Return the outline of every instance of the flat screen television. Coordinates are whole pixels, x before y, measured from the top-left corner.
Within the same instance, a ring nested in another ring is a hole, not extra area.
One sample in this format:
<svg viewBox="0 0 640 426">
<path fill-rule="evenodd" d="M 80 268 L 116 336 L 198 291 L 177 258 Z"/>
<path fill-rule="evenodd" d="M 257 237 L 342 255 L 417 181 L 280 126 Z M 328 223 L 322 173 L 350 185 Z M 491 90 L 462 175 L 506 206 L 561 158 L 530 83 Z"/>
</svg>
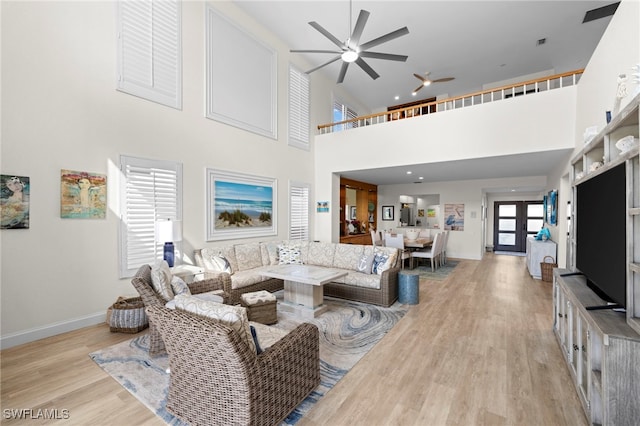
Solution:
<svg viewBox="0 0 640 426">
<path fill-rule="evenodd" d="M 600 297 L 607 302 L 616 304 L 623 308 L 626 306 L 626 215 L 626 185 L 625 164 L 623 163 L 578 185 L 576 195 L 576 268 L 586 277 L 588 286 Z"/>
</svg>

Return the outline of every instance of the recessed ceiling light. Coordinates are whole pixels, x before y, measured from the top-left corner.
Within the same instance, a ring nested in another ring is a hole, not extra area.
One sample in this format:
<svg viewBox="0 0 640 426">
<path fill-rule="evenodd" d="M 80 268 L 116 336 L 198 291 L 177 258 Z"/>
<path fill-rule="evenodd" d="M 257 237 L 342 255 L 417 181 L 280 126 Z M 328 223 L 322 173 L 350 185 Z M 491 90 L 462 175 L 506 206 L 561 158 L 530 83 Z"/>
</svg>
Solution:
<svg viewBox="0 0 640 426">
<path fill-rule="evenodd" d="M 407 171 L 407 172 L 405 173 L 409 175 L 413 173 L 411 171 Z"/>
<path fill-rule="evenodd" d="M 425 178 L 421 176 L 420 175 L 419 179 L 422 180 Z"/>
<path fill-rule="evenodd" d="M 397 94 L 394 98 L 395 100 L 399 100 L 399 96 Z"/>
</svg>

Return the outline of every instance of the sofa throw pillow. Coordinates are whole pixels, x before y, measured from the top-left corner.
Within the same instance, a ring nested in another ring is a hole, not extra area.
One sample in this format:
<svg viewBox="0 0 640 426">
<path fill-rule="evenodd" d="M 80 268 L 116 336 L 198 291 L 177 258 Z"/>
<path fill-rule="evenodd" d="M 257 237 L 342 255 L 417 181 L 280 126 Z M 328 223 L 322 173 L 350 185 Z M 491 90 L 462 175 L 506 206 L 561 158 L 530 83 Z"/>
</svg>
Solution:
<svg viewBox="0 0 640 426">
<path fill-rule="evenodd" d="M 278 247 L 278 252 L 279 264 L 302 264 L 301 256 L 301 252 L 298 247 L 282 245 Z"/>
<path fill-rule="evenodd" d="M 213 268 L 213 271 L 225 272 L 231 275 L 232 274 L 232 270 L 231 266 L 229 262 L 225 257 L 220 255 L 210 257 L 211 264 Z"/>
<path fill-rule="evenodd" d="M 361 255 L 356 265 L 356 270 L 363 273 L 370 274 L 372 273 L 373 264 L 374 260 L 374 255 L 372 254 L 364 254 L 362 255 Z"/>
<path fill-rule="evenodd" d="M 375 253 L 373 261 L 372 269 L 372 273 L 382 275 L 383 271 L 389 269 L 389 267 L 387 264 L 389 259 L 389 255 L 384 253 Z"/>
<path fill-rule="evenodd" d="M 191 293 L 189 288 L 185 281 L 181 279 L 181 278 L 177 276 L 173 276 L 171 280 L 171 286 L 174 294 L 176 295 L 185 294 L 190 295 Z"/>
<path fill-rule="evenodd" d="M 167 262 L 163 260 L 153 265 L 151 269 L 151 274 L 152 286 L 156 292 L 162 296 L 166 301 L 172 300 L 174 297 L 174 293 L 171 284 L 172 274 Z"/>
<path fill-rule="evenodd" d="M 175 297 L 175 308 L 193 313 L 219 322 L 228 326 L 236 331 L 247 344 L 251 350 L 257 353 L 257 351 L 251 332 L 246 308 L 239 306 L 226 305 L 221 303 L 203 300 L 193 296 L 185 295 L 179 295 Z"/>
</svg>

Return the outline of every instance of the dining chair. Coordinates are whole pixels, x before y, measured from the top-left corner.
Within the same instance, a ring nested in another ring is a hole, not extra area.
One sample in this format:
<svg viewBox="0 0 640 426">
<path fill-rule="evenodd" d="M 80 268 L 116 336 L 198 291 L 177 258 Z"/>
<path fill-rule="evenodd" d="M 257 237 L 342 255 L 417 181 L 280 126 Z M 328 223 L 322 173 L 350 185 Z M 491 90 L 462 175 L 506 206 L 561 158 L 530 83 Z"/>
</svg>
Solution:
<svg viewBox="0 0 640 426">
<path fill-rule="evenodd" d="M 413 261 L 414 258 L 419 259 L 421 258 L 430 259 L 431 266 L 432 272 L 434 271 L 438 261 L 441 250 L 443 237 L 443 233 L 435 233 L 433 241 L 431 247 L 423 250 L 415 250 L 410 253 L 411 257 L 411 268 L 414 268 Z"/>
<path fill-rule="evenodd" d="M 380 232 L 372 230 L 370 230 L 371 237 L 373 246 L 383 246 L 383 240 Z"/>
<path fill-rule="evenodd" d="M 441 251 L 440 260 L 442 265 L 446 264 L 447 259 L 446 252 L 449 234 L 450 230 L 447 230 L 443 231 L 444 236 L 442 244 Z"/>
<path fill-rule="evenodd" d="M 419 238 L 429 238 L 430 236 L 430 230 L 428 229 L 420 229 L 420 231 L 418 237 Z"/>
<path fill-rule="evenodd" d="M 397 233 L 399 234 L 386 234 L 384 244 L 387 247 L 391 247 L 399 249 L 400 253 L 401 268 L 404 268 L 404 264 L 406 259 L 411 259 L 411 252 L 404 247 L 404 238 L 403 234 Z"/>
</svg>

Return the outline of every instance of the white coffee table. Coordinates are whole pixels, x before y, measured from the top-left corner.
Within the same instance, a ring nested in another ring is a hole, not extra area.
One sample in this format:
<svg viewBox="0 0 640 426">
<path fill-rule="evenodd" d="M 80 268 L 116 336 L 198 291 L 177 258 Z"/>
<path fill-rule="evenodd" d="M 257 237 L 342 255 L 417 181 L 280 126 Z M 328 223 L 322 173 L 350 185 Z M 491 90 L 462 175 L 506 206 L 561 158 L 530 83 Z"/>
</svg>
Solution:
<svg viewBox="0 0 640 426">
<path fill-rule="evenodd" d="M 288 265 L 278 265 L 262 271 L 262 275 L 284 280 L 284 302 L 282 305 L 282 309 L 293 313 L 304 318 L 314 318 L 318 316 L 329 308 L 323 304 L 323 285 L 343 276 L 348 275 L 346 271 L 341 270 L 309 265 L 290 264 Z"/>
</svg>

